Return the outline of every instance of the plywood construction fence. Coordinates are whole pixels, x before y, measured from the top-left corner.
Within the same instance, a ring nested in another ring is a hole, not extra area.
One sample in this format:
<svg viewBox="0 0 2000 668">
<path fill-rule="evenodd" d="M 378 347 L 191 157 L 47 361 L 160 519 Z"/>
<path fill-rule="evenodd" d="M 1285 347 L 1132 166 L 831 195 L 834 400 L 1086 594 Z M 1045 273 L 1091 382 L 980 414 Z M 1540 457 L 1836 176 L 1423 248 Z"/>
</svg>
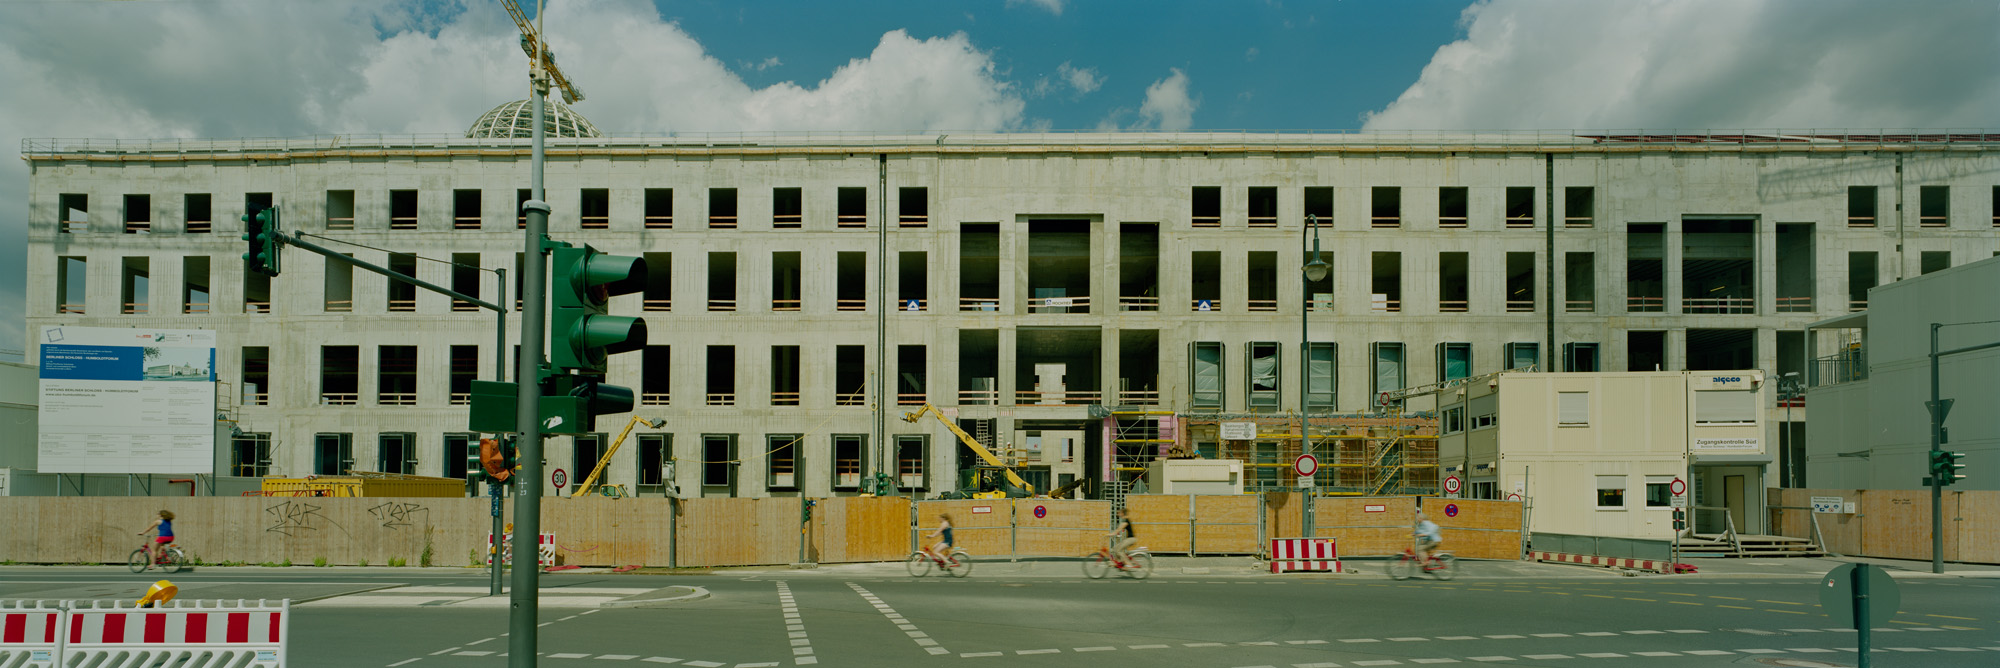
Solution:
<svg viewBox="0 0 2000 668">
<path fill-rule="evenodd" d="M 1767 505 L 1771 507 L 1773 532 L 1779 535 L 1804 538 L 1812 537 L 1812 521 L 1816 517 L 1825 550 L 1840 555 L 1920 560 L 1931 560 L 1931 503 L 1929 490 L 1767 489 Z M 1944 491 L 1942 498 L 1944 561 L 1971 563 L 2000 563 L 2000 524 L 1992 520 L 2000 515 L 2000 491 Z M 1814 498 L 1833 499 L 1855 504 L 1856 513 L 1813 513 L 1810 509 Z"/>
<path fill-rule="evenodd" d="M 1315 499 L 1315 537 L 1333 538 L 1339 555 L 1343 557 L 1392 555 L 1400 553 L 1411 546 L 1417 503 L 1416 497 L 1401 496 L 1397 497 L 1323 497 Z"/>
<path fill-rule="evenodd" d="M 807 560 L 817 563 L 843 563 L 899 560 L 914 550 L 910 529 L 912 502 L 904 497 L 838 497 L 816 500 L 811 531 L 812 551 Z"/>
<path fill-rule="evenodd" d="M 1523 503 L 1516 501 L 1425 498 L 1421 506 L 1425 515 L 1440 526 L 1445 549 L 1461 558 L 1500 559 L 1522 559 L 1521 531 L 1523 527 Z"/>
<path fill-rule="evenodd" d="M 465 566 L 483 558 L 490 524 L 489 499 L 386 498 L 134 497 L 0 497 L 0 520 L 8 528 L 0 533 L 0 559 L 32 563 L 123 563 L 130 552 L 141 544 L 140 533 L 162 509 L 174 512 L 177 541 L 189 554 L 209 563 L 235 562 L 309 565 L 321 559 L 330 564 L 385 564 L 395 558 L 419 566 L 428 552 L 432 566 Z"/>
<path fill-rule="evenodd" d="M 1138 544 L 1157 554 L 1257 554 L 1261 551 L 1262 499 L 1257 496 L 1241 495 L 1132 495 L 1125 498 L 1126 508 L 1131 512 Z"/>
<path fill-rule="evenodd" d="M 1011 554 L 1013 547 L 1013 531 L 1012 502 L 1007 499 L 979 499 L 975 500 L 922 501 L 916 502 L 917 511 L 916 524 L 905 527 L 914 534 L 919 544 L 928 544 L 938 539 L 926 537 L 938 528 L 942 515 L 949 514 L 953 523 L 956 546 L 964 549 L 976 556 Z"/>
<path fill-rule="evenodd" d="M 1111 524 L 1111 502 L 1102 500 L 1036 499 L 1013 499 L 1016 529 L 1014 554 L 1024 556 L 1083 556 L 1107 545 Z"/>
<path fill-rule="evenodd" d="M 791 563 L 799 560 L 803 536 L 799 498 L 702 498 L 675 502 L 678 509 L 675 548 L 677 566 L 688 567 Z M 563 538 L 558 528 L 558 546 L 562 544 Z"/>
</svg>

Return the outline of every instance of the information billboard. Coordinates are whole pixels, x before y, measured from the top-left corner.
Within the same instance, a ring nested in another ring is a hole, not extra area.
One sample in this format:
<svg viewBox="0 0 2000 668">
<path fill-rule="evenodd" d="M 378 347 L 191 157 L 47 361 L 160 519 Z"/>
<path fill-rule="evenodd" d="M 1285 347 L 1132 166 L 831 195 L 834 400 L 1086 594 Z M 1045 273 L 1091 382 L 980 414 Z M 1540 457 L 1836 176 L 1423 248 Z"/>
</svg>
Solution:
<svg viewBox="0 0 2000 668">
<path fill-rule="evenodd" d="M 213 473 L 216 414 L 215 365 L 216 332 L 205 330 L 165 330 L 45 326 L 39 334 L 39 471 L 47 473 Z"/>
</svg>

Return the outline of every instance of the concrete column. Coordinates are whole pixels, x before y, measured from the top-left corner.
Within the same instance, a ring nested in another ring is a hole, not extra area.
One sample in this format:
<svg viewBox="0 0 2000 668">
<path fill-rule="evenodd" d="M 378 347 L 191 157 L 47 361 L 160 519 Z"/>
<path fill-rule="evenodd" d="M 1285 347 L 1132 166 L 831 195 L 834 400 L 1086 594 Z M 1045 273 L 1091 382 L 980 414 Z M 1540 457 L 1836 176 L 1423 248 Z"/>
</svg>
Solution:
<svg viewBox="0 0 2000 668">
<path fill-rule="evenodd" d="M 1016 330 L 1012 327 L 998 327 L 996 385 L 1000 399 L 998 403 L 1001 407 L 1015 404 L 1016 390 L 1016 375 L 1019 362 L 1017 358 L 1017 341 Z"/>
<path fill-rule="evenodd" d="M 1672 220 L 1665 225 L 1662 276 L 1665 298 L 1665 314 L 1682 314 L 1683 285 L 1684 239 L 1682 220 Z M 1669 360 L 1675 359 L 1674 355 L 1679 354 L 1684 361 L 1684 344 L 1676 345 L 1670 339 L 1669 346 L 1679 352 L 1669 352 Z M 1679 333 L 1681 339 L 1685 340 L 1685 333 L 1683 329 Z M 1685 369 L 1684 364 L 1672 368 Z"/>
<path fill-rule="evenodd" d="M 1033 261 L 1030 246 L 1029 224 L 1010 216 L 1003 219 L 999 226 L 1000 278 L 1000 312 L 1021 315 L 1030 313 L 1027 300 L 1034 296 L 1028 285 L 1029 264 Z"/>
<path fill-rule="evenodd" d="M 1119 405 L 1119 344 L 1120 330 L 1114 325 L 1105 327 L 1100 330 L 1099 367 L 1099 388 L 1103 393 L 1100 402 L 1104 405 Z"/>
</svg>

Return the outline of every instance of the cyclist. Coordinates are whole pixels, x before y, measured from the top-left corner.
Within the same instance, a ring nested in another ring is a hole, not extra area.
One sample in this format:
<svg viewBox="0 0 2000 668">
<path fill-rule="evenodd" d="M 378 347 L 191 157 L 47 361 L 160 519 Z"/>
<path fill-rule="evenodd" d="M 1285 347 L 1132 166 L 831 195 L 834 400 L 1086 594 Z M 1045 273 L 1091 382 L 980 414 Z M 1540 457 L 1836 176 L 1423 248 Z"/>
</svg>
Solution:
<svg viewBox="0 0 2000 668">
<path fill-rule="evenodd" d="M 1441 530 L 1437 524 L 1429 519 L 1425 514 L 1419 511 L 1416 516 L 1417 520 L 1414 533 L 1416 556 L 1419 563 L 1424 564 L 1425 571 L 1434 570 L 1439 567 L 1431 562 L 1431 555 L 1442 542 Z"/>
<path fill-rule="evenodd" d="M 954 544 L 952 517 L 947 513 L 942 513 L 940 527 L 925 537 L 930 538 L 939 538 L 940 540 L 926 548 L 927 553 L 939 561 L 946 561 L 950 550 Z"/>
<path fill-rule="evenodd" d="M 1128 549 L 1137 542 L 1130 519 L 1129 509 L 1121 508 L 1117 513 L 1118 524 L 1108 536 L 1113 539 L 1112 556 L 1121 563 L 1128 558 Z"/>
<path fill-rule="evenodd" d="M 159 558 L 154 549 L 157 544 L 161 554 L 174 543 L 174 532 L 172 524 L 175 516 L 171 511 L 160 510 L 156 519 L 137 535 L 144 536 L 157 530 L 157 537 L 151 542 L 143 544 L 148 554 L 148 563 L 155 563 Z"/>
</svg>

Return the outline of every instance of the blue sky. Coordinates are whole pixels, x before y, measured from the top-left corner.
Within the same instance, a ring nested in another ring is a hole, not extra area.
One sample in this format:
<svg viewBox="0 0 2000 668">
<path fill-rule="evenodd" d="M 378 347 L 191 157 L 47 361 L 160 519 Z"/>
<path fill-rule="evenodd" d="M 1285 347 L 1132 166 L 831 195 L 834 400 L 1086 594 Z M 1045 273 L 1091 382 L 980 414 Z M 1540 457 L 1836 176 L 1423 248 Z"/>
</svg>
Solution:
<svg viewBox="0 0 2000 668">
<path fill-rule="evenodd" d="M 609 133 L 820 131 L 934 132 L 1068 130 L 1571 130 L 2000 128 L 2000 3 L 1988 0 L 1557 0 L 1244 2 L 1027 0 L 827 2 L 779 1 L 558 0 L 549 5 L 547 31 L 565 69 L 590 96 L 577 110 Z M 222 138 L 344 134 L 460 133 L 485 110 L 525 96 L 525 65 L 515 28 L 493 0 L 0 0 L 0 145 L 17 147 L 24 138 Z M 0 160 L 0 360 L 16 359 L 23 348 L 28 169 L 19 160 Z"/>
</svg>

